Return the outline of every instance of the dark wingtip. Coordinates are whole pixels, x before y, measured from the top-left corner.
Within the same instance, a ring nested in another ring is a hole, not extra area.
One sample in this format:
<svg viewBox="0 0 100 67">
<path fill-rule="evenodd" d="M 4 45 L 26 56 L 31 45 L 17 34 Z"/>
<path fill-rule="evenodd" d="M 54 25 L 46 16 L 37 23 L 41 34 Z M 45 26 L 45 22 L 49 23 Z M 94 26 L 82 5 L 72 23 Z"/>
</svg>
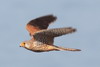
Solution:
<svg viewBox="0 0 100 67">
<path fill-rule="evenodd" d="M 51 24 L 53 22 L 58 18 L 52 14 L 48 14 L 50 15 L 46 15 L 43 17 L 49 17 L 47 18 L 51 20 L 49 20 Z"/>
<path fill-rule="evenodd" d="M 76 32 L 77 31 L 74 27 L 73 30 L 73 32 Z"/>
<path fill-rule="evenodd" d="M 76 51 L 82 51 L 80 49 L 76 49 Z"/>
<path fill-rule="evenodd" d="M 76 32 L 77 30 L 77 29 L 70 27 L 68 28 L 71 29 L 72 32 Z"/>
</svg>

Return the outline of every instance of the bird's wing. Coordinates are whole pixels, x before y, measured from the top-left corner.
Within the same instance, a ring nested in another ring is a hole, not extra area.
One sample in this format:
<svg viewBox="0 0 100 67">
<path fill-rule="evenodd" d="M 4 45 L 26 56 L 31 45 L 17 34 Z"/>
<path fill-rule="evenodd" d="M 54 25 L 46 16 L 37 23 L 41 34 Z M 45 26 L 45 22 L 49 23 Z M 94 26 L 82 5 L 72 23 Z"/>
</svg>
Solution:
<svg viewBox="0 0 100 67">
<path fill-rule="evenodd" d="M 43 30 L 36 32 L 33 36 L 33 38 L 37 41 L 47 44 L 51 45 L 52 43 L 53 45 L 53 41 L 54 37 L 56 37 L 70 33 L 75 32 L 77 30 L 75 29 L 70 27 L 68 28 L 57 28 L 53 29 Z"/>
<path fill-rule="evenodd" d="M 31 35 L 32 35 L 36 32 L 40 30 L 47 29 L 50 23 L 51 23 L 56 20 L 56 17 L 52 15 L 45 15 L 47 16 L 43 16 L 32 20 L 26 25 L 26 28 Z"/>
</svg>

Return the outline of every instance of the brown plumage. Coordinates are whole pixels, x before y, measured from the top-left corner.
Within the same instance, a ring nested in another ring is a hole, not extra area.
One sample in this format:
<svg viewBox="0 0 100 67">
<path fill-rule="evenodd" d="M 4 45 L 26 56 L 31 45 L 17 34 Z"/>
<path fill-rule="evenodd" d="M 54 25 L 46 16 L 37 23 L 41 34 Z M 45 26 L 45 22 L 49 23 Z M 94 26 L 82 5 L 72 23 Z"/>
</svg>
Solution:
<svg viewBox="0 0 100 67">
<path fill-rule="evenodd" d="M 43 16 L 32 20 L 26 25 L 26 29 L 29 31 L 30 35 L 32 35 L 36 32 L 43 29 L 47 29 L 50 23 L 54 22 L 56 19 L 56 17 L 52 15 L 45 15 L 47 16 Z"/>
<path fill-rule="evenodd" d="M 59 28 L 51 29 L 47 29 L 50 23 L 51 23 L 56 20 L 56 17 L 52 15 L 45 15 L 47 16 L 43 16 L 30 21 L 26 26 L 26 28 L 29 32 L 32 38 L 31 40 L 25 41 L 20 44 L 20 46 L 32 51 L 37 52 L 41 52 L 54 51 L 52 50 L 58 51 L 62 50 L 69 51 L 80 51 L 80 49 L 66 48 L 53 45 L 54 41 L 54 38 L 60 36 L 70 33 L 77 31 L 76 30 L 76 29 L 69 27 Z"/>
</svg>

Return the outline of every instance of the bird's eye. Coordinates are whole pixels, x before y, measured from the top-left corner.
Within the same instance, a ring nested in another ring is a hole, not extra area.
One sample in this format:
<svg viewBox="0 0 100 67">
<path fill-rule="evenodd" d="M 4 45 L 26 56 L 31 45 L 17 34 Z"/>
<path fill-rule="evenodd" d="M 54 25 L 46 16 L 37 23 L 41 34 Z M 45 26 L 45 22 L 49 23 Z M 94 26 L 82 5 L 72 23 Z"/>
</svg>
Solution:
<svg viewBox="0 0 100 67">
<path fill-rule="evenodd" d="M 25 42 L 22 43 L 25 45 Z"/>
</svg>

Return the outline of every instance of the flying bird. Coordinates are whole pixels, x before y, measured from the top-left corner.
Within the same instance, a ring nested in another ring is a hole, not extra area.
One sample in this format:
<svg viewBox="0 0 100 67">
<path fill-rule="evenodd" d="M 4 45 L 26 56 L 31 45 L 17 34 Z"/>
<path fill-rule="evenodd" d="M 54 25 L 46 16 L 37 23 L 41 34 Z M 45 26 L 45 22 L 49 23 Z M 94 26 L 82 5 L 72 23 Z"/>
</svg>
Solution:
<svg viewBox="0 0 100 67">
<path fill-rule="evenodd" d="M 54 22 L 57 18 L 56 16 L 50 15 L 45 15 L 47 16 L 42 16 L 38 18 L 32 20 L 27 23 L 26 28 L 29 33 L 31 37 L 31 39 L 27 41 L 22 42 L 20 45 L 20 47 L 23 47 L 34 52 L 42 52 L 55 51 L 59 51 L 63 50 L 68 51 L 82 51 L 80 49 L 68 48 L 66 48 L 54 45 L 54 38 L 60 36 L 67 34 L 72 33 L 76 31 L 77 30 L 71 27 L 57 28 L 51 29 L 47 29 L 50 24 Z"/>
</svg>

